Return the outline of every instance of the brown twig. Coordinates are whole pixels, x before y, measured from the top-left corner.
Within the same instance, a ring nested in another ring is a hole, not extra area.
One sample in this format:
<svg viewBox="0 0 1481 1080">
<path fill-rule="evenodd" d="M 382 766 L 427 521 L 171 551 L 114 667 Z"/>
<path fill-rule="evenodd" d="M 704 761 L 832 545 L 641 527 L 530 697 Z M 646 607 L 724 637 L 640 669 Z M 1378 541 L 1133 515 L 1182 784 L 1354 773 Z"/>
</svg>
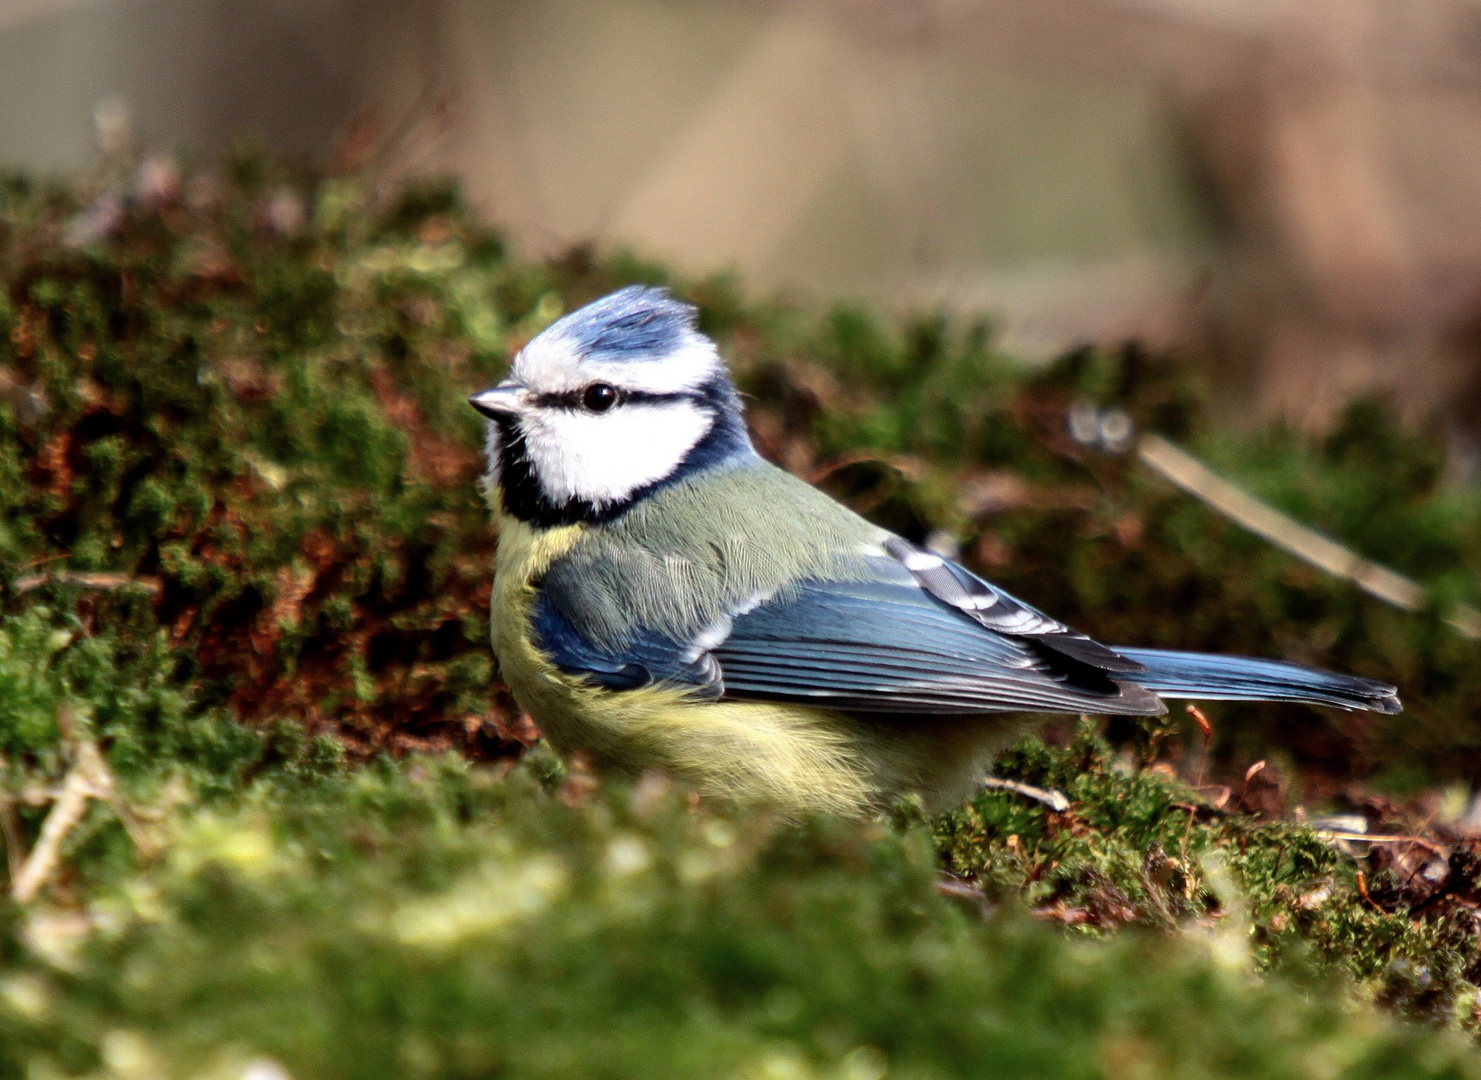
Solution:
<svg viewBox="0 0 1481 1080">
<path fill-rule="evenodd" d="M 1357 871 L 1355 876 L 1357 889 L 1362 899 L 1381 914 L 1387 914 L 1372 898 L 1368 889 L 1365 874 L 1361 871 Z"/>
</svg>

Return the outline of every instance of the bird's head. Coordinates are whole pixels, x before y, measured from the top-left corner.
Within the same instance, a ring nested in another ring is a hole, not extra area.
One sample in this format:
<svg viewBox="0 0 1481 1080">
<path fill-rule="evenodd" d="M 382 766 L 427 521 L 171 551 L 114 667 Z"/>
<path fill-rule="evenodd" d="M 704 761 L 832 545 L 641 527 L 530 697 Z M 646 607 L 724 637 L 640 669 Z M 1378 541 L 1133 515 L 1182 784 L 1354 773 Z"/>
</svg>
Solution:
<svg viewBox="0 0 1481 1080">
<path fill-rule="evenodd" d="M 505 512 L 539 526 L 608 520 L 663 486 L 708 468 L 752 453 L 738 397 L 713 342 L 697 330 L 695 309 L 657 288 L 630 285 L 560 319 L 527 344 L 516 357 L 507 380 L 468 399 L 489 421 L 488 453 L 492 480 L 499 486 Z"/>
</svg>

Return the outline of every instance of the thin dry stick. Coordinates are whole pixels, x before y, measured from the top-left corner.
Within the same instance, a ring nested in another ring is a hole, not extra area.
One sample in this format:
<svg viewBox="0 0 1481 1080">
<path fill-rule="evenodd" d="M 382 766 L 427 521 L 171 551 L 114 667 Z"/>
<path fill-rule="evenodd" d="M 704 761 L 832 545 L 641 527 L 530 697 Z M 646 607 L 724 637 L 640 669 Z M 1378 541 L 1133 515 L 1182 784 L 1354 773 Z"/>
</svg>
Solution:
<svg viewBox="0 0 1481 1080">
<path fill-rule="evenodd" d="M 120 795 L 114 778 L 94 740 L 79 733 L 73 736 L 77 765 L 82 768 L 92 784 L 92 797 L 103 801 L 113 810 L 136 847 L 148 858 L 157 852 L 156 846 L 140 821 Z"/>
<path fill-rule="evenodd" d="M 1351 581 L 1370 594 L 1403 610 L 1419 610 L 1427 600 L 1427 592 L 1421 585 L 1356 553 L 1279 512 L 1211 471 L 1201 462 L 1158 435 L 1147 434 L 1141 440 L 1137 452 L 1143 462 L 1178 487 L 1196 497 L 1236 523 L 1291 554 L 1331 574 Z M 1447 623 L 1467 638 L 1481 638 L 1481 611 L 1464 604 L 1455 606 L 1446 617 Z"/>
<path fill-rule="evenodd" d="M 0 830 L 3 834 L 6 851 L 8 878 L 13 884 L 19 874 L 25 858 L 23 836 L 14 803 L 10 798 L 4 798 L 0 803 Z"/>
<path fill-rule="evenodd" d="M 1069 808 L 1070 802 L 1064 794 L 1056 790 L 1045 789 L 1019 782 L 991 777 L 984 777 L 979 782 L 982 788 L 1006 791 L 1041 803 L 1056 813 L 1062 813 Z"/>
<path fill-rule="evenodd" d="M 89 768 L 93 775 L 96 797 L 105 801 L 120 821 L 135 847 L 144 858 L 150 859 L 159 853 L 159 847 L 132 809 L 122 797 L 112 773 L 108 768 L 95 742 L 89 739 L 80 746 L 80 753 L 90 760 Z"/>
<path fill-rule="evenodd" d="M 1314 833 L 1321 838 L 1372 844 L 1399 843 L 1431 847 L 1418 837 L 1406 834 L 1372 834 L 1346 830 L 1326 829 L 1313 829 Z"/>
<path fill-rule="evenodd" d="M 14 797 L 7 791 L 4 795 L 0 795 L 0 833 L 5 845 L 8 881 L 13 883 L 18 875 L 25 857 L 23 836 L 19 819 L 16 813 Z M 0 773 L 4 773 L 7 789 L 9 778 L 9 762 L 0 755 Z"/>
<path fill-rule="evenodd" d="M 5 828 L 7 855 L 11 860 L 11 891 L 15 902 L 24 904 L 33 900 L 55 872 L 60 860 L 61 849 L 67 837 L 83 818 L 92 799 L 105 801 L 120 819 L 133 842 L 147 856 L 156 850 L 153 841 L 119 795 L 115 781 L 97 745 L 78 724 L 70 705 L 64 703 L 57 709 L 57 723 L 64 740 L 73 750 L 74 762 L 55 795 L 36 843 L 30 854 L 21 861 L 22 844 L 18 822 L 14 821 L 13 807 L 7 799 L 4 806 L 10 820 L 0 817 L 0 827 Z"/>
<path fill-rule="evenodd" d="M 51 809 L 48 813 L 35 846 L 18 873 L 12 880 L 12 895 L 17 903 L 25 904 L 31 901 L 50 877 L 59 861 L 61 846 L 72 829 L 80 822 L 95 791 L 92 780 L 85 765 L 79 761 L 69 772 Z"/>
<path fill-rule="evenodd" d="M 11 582 L 11 589 L 17 593 L 26 592 L 51 582 L 75 585 L 85 588 L 108 590 L 133 587 L 142 589 L 156 595 L 163 589 L 159 579 L 145 576 L 133 576 L 119 573 L 55 570 L 18 577 Z"/>
</svg>

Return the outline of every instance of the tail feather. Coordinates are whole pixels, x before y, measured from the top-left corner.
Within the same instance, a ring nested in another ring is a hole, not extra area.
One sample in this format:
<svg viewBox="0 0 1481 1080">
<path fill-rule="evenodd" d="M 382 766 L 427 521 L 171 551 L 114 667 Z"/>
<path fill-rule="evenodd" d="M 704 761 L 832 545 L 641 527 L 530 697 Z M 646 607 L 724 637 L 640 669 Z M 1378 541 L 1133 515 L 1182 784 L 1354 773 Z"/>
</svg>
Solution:
<svg viewBox="0 0 1481 1080">
<path fill-rule="evenodd" d="M 1291 701 L 1392 714 L 1402 711 L 1395 687 L 1372 680 L 1339 674 L 1288 662 L 1242 657 L 1151 649 L 1115 647 L 1116 652 L 1145 666 L 1147 670 L 1126 678 L 1164 697 L 1193 700 Z"/>
</svg>

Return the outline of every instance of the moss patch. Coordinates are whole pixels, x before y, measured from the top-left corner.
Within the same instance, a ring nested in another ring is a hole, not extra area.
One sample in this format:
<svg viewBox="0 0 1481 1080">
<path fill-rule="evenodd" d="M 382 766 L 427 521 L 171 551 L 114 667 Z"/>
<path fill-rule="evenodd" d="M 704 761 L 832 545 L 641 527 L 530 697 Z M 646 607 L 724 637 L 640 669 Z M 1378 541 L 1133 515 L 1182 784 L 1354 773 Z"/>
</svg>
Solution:
<svg viewBox="0 0 1481 1080">
<path fill-rule="evenodd" d="M 825 822 L 780 829 L 763 818 L 690 811 L 681 794 L 652 783 L 634 790 L 554 797 L 524 767 L 505 777 L 443 758 L 364 770 L 294 791 L 260 785 L 230 810 L 194 811 L 175 824 L 163 863 L 97 891 L 85 908 L 66 916 L 33 913 L 21 927 L 30 955 L 10 964 L 0 989 L 0 1068 L 8 1075 L 240 1075 L 254 1064 L 313 1077 L 420 1076 L 631 1077 L 1226 1076 L 1464 1077 L 1477 1074 L 1481 1063 L 1459 1038 L 1391 1021 L 1317 977 L 1257 976 L 1245 925 L 1234 918 L 1197 936 L 1127 933 L 1104 940 L 1075 939 L 1013 907 L 988 918 L 939 895 L 928 836 Z"/>
<path fill-rule="evenodd" d="M 1277 706 L 1215 709 L 1207 756 L 1191 722 L 1055 729 L 1004 757 L 998 776 L 1067 794 L 1065 812 L 995 790 L 937 821 L 782 828 L 762 814 L 701 807 L 658 782 L 599 790 L 528 747 L 538 735 L 501 690 L 486 639 L 493 538 L 478 493 L 481 427 L 463 397 L 499 377 L 513 351 L 560 314 L 627 281 L 668 282 L 660 268 L 578 252 L 546 265 L 520 261 L 436 185 L 386 195 L 367 177 L 306 178 L 246 159 L 164 190 L 111 176 L 71 187 L 0 184 L 0 813 L 11 859 L 44 846 L 46 816 L 92 746 L 117 784 L 83 805 L 34 904 L 0 903 L 0 1076 L 756 1076 L 1471 1076 L 1479 1065 L 1461 1031 L 1475 1030 L 1480 855 L 1441 788 L 1481 767 L 1481 664 L 1435 611 L 1396 613 L 1262 545 L 1140 470 L 1115 434 L 1123 419 L 1196 447 L 1239 481 L 1454 600 L 1473 600 L 1481 547 L 1475 492 L 1441 489 L 1439 448 L 1365 401 L 1327 439 L 1206 429 L 1196 367 L 1136 352 L 1078 354 L 1037 372 L 999 353 L 987 325 L 749 303 L 726 281 L 676 283 L 735 366 L 761 451 L 910 538 L 960 543 L 967 564 L 1104 640 L 1287 656 L 1398 682 L 1410 711 L 1389 719 Z M 1377 840 L 1342 839 L 1303 820 L 1354 814 Z"/>
</svg>

